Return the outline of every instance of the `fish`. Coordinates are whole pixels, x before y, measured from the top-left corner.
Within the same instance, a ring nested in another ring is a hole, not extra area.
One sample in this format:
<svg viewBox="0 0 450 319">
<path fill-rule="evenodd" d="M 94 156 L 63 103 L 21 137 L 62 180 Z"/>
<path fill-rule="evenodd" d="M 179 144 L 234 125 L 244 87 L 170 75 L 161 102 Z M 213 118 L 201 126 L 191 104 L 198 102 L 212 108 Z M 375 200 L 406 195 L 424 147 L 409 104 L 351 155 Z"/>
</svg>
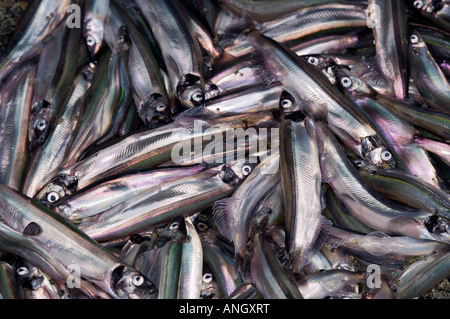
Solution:
<svg viewBox="0 0 450 319">
<path fill-rule="evenodd" d="M 25 178 L 27 165 L 29 160 L 27 131 L 30 111 L 33 87 L 33 82 L 36 75 L 36 67 L 29 67 L 4 87 L 6 92 L 1 95 L 2 105 L 2 111 L 0 115 L 1 122 L 0 127 L 0 183 L 8 186 L 17 190 L 22 190 L 23 185 Z"/>
<path fill-rule="evenodd" d="M 131 17 L 124 15 L 121 6 L 111 2 L 105 24 L 105 40 L 112 51 L 115 45 L 116 31 L 122 25 L 126 25 L 131 42 L 130 53 L 128 65 L 133 93 L 133 99 L 135 103 L 139 117 L 147 127 L 152 128 L 159 126 L 161 124 L 167 124 L 172 121 L 169 98 L 164 82 L 162 72 L 157 60 L 156 55 Z"/>
<path fill-rule="evenodd" d="M 334 131 L 340 133 L 347 145 L 360 156 L 369 160 L 377 165 L 385 163 L 380 155 L 384 148 L 372 126 L 361 114 L 357 105 L 351 100 L 345 97 L 336 87 L 332 85 L 322 72 L 306 61 L 282 45 L 256 31 L 252 31 L 248 35 L 249 41 L 255 46 L 257 54 L 256 60 L 267 72 L 262 71 L 262 76 L 281 83 L 289 94 L 286 103 L 291 104 L 290 110 L 301 109 L 314 119 L 321 119 L 325 118 Z"/>
<path fill-rule="evenodd" d="M 252 224 L 251 236 L 253 244 L 250 259 L 250 271 L 252 280 L 256 288 L 265 299 L 303 299 L 303 295 L 299 290 L 293 275 L 284 267 L 278 259 L 274 251 L 269 244 L 265 236 L 265 222 L 267 222 L 267 216 L 271 210 L 263 208 L 256 213 L 254 218 L 257 221 Z"/>
<path fill-rule="evenodd" d="M 3 3 L 0 9 L 6 8 L 0 41 L 6 51 L 0 54 L 0 299 L 166 299 L 191 300 L 179 311 L 205 313 L 214 307 L 192 306 L 200 299 L 252 299 L 224 307 L 223 312 L 265 312 L 271 307 L 255 299 L 402 299 L 445 298 L 450 238 L 450 156 L 448 113 L 450 9 L 448 1 L 404 1 L 228 0 L 107 0 L 65 1 L 31 1 L 21 19 L 14 22 L 27 3 Z"/>
<path fill-rule="evenodd" d="M 428 105 L 437 110 L 448 113 L 450 112 L 448 108 L 450 93 L 450 86 L 445 76 L 439 66 L 431 55 L 426 44 L 420 34 L 417 30 L 413 30 L 410 40 L 411 46 L 411 65 L 413 66 L 411 69 L 411 75 L 419 91 Z"/>
<path fill-rule="evenodd" d="M 186 216 L 184 217 L 186 230 L 186 239 L 183 244 L 181 256 L 180 283 L 177 298 L 180 299 L 200 299 L 202 283 L 204 278 L 203 271 L 203 250 L 200 237 L 192 221 L 192 217 Z"/>
<path fill-rule="evenodd" d="M 294 113 L 284 112 L 281 121 L 281 141 L 280 145 L 281 187 L 287 237 L 287 251 L 290 255 L 292 271 L 296 273 L 300 273 L 302 268 L 310 262 L 315 250 L 321 249 L 315 247 L 319 241 L 319 236 L 324 224 L 322 218 L 322 195 L 319 150 L 315 130 L 315 122 L 308 118 L 303 118 Z"/>
<path fill-rule="evenodd" d="M 2 227 L 8 228 L 30 241 L 48 254 L 52 252 L 51 257 L 55 264 L 50 264 L 54 267 L 62 267 L 65 272 L 63 279 L 67 279 L 70 273 L 67 267 L 73 264 L 77 265 L 84 278 L 88 278 L 113 298 L 133 298 L 150 294 L 154 289 L 153 284 L 133 268 L 123 262 L 85 234 L 81 232 L 74 226 L 57 217 L 36 201 L 4 185 L 0 185 L 0 216 L 5 222 Z M 75 255 L 68 253 L 76 251 Z M 13 217 L 20 216 L 20 218 Z"/>
<path fill-rule="evenodd" d="M 446 192 L 435 186 L 411 174 L 405 172 L 401 170 L 376 168 L 364 161 L 355 160 L 354 163 L 362 177 L 366 180 L 375 191 L 390 199 L 412 207 L 425 210 L 433 214 L 437 214 L 443 218 L 449 219 L 450 207 L 450 198 Z"/>
<path fill-rule="evenodd" d="M 90 221 L 82 222 L 78 227 L 91 238 L 97 241 L 105 241 L 131 235 L 146 228 L 160 224 L 183 214 L 192 214 L 198 211 L 212 206 L 215 201 L 230 195 L 233 191 L 246 178 L 245 170 L 252 167 L 239 161 L 230 164 L 226 163 L 195 175 L 192 179 L 188 177 L 164 184 L 160 187 L 150 190 L 117 205 L 96 216 L 94 222 Z"/>
<path fill-rule="evenodd" d="M 272 154 L 267 156 L 258 164 L 253 168 L 249 165 L 243 167 L 243 173 L 246 177 L 242 183 L 235 191 L 231 197 L 215 202 L 214 207 L 214 216 L 215 222 L 221 234 L 233 242 L 235 249 L 235 278 L 237 278 L 238 274 L 243 271 L 244 265 L 244 256 L 248 239 L 248 235 L 252 219 L 257 207 L 262 201 L 266 194 L 278 184 L 280 179 L 280 175 L 276 173 L 279 167 L 280 155 L 277 151 Z M 248 194 L 250 190 L 254 192 L 254 196 L 249 197 Z"/>
<path fill-rule="evenodd" d="M 145 1 L 138 0 L 136 2 L 143 13 L 148 23 L 151 27 L 155 38 L 161 47 L 161 51 L 166 65 L 172 90 L 180 101 L 184 108 L 191 108 L 202 104 L 204 100 L 204 84 L 203 61 L 200 46 L 197 40 L 190 31 L 186 19 L 183 15 L 181 6 L 172 1 L 162 0 L 154 1 L 150 7 Z"/>
<path fill-rule="evenodd" d="M 183 244 L 186 239 L 186 229 L 184 224 L 184 220 L 182 216 L 178 216 L 169 222 L 163 229 L 155 244 L 155 248 L 147 253 L 141 254 L 138 269 L 154 282 L 157 287 L 157 294 L 156 299 L 177 299 L 180 276 L 182 250 Z"/>
<path fill-rule="evenodd" d="M 17 281 L 16 276 L 16 270 L 14 266 L 6 262 L 2 261 L 0 263 L 0 294 L 3 299 L 24 299 L 24 292 L 20 288 Z"/>
<path fill-rule="evenodd" d="M 195 174 L 204 170 L 206 166 L 200 165 L 192 167 L 168 169 L 157 169 L 126 174 L 118 177 L 109 179 L 103 183 L 99 183 L 90 187 L 84 188 L 70 196 L 65 198 L 59 198 L 58 192 L 49 193 L 47 200 L 50 204 L 51 209 L 67 219 L 75 221 L 91 217 L 117 205 L 130 198 L 138 195 L 162 184 L 177 179 Z"/>
<path fill-rule="evenodd" d="M 81 69 L 74 81 L 74 84 L 69 95 L 66 103 L 61 109 L 58 122 L 54 126 L 43 145 L 35 153 L 28 169 L 32 173 L 28 175 L 23 186 L 22 193 L 30 197 L 34 197 L 41 186 L 49 181 L 58 170 L 62 168 L 73 137 L 73 133 L 77 126 L 77 122 L 80 117 L 86 99 L 86 95 L 92 83 L 95 70 L 95 65 L 91 64 Z"/>
<path fill-rule="evenodd" d="M 115 134 L 123 118 L 131 99 L 131 87 L 129 75 L 128 62 L 130 50 L 130 39 L 127 28 L 124 26 L 119 28 L 116 38 L 115 48 L 111 55 L 108 68 L 108 81 L 107 87 L 98 104 L 95 109 L 91 114 L 89 118 L 83 118 L 87 122 L 71 144 L 68 155 L 66 158 L 66 166 L 78 160 L 83 153 L 89 147 L 101 142 L 101 141 L 112 137 L 111 135 Z"/>
<path fill-rule="evenodd" d="M 16 33 L 5 54 L 3 54 L 0 64 L 0 87 L 3 87 L 8 78 L 20 64 L 37 56 L 43 45 L 43 41 L 57 26 L 66 16 L 67 9 L 71 2 L 70 0 L 65 0 L 61 1 L 55 0 L 50 0 L 46 1 L 37 1 L 33 3 L 27 11 L 25 18 L 22 20 L 23 22 Z"/>
<path fill-rule="evenodd" d="M 87 0 L 84 5 L 83 33 L 85 41 L 90 57 L 92 61 L 96 61 L 98 55 L 100 50 L 103 43 L 105 26 L 105 21 L 108 10 L 110 4 L 109 0 L 104 1 L 94 0 Z"/>
<path fill-rule="evenodd" d="M 430 256 L 425 259 L 419 260 L 407 267 L 397 276 L 391 281 L 391 288 L 396 299 L 408 299 L 415 298 L 425 293 L 438 283 L 448 276 L 448 272 L 449 252 L 439 253 Z"/>
<path fill-rule="evenodd" d="M 63 24 L 57 28 L 55 36 L 46 41 L 45 45 L 41 52 L 37 66 L 36 77 L 40 80 L 34 82 L 31 109 L 31 115 L 29 121 L 28 128 L 29 148 L 32 154 L 43 145 L 53 128 L 58 115 L 65 103 L 73 87 L 73 81 L 76 77 L 78 59 L 80 55 L 78 48 L 80 39 L 82 35 L 80 30 L 76 28 L 68 28 Z"/>
<path fill-rule="evenodd" d="M 306 300 L 307 299 L 322 299 L 326 297 L 331 297 L 346 289 L 351 289 L 360 282 L 363 282 L 363 274 L 347 270 L 335 269 L 325 270 L 302 278 L 298 283 L 298 288 Z"/>
<path fill-rule="evenodd" d="M 202 212 L 197 217 L 194 222 L 201 241 L 204 259 L 205 263 L 209 268 L 213 275 L 217 284 L 217 293 L 224 298 L 230 297 L 243 283 L 242 279 L 239 275 L 236 279 L 234 273 L 235 266 L 234 255 L 234 247 L 228 240 L 220 234 L 220 232 L 215 225 L 211 212 L 207 213 Z"/>
<path fill-rule="evenodd" d="M 343 152 L 335 138 L 327 127 L 322 123 L 318 123 L 317 128 L 317 134 L 320 148 L 321 164 L 321 170 L 324 181 L 328 183 L 339 198 L 349 211 L 351 215 L 355 217 L 366 225 L 376 230 L 392 235 L 403 235 L 418 239 L 434 240 L 440 242 L 447 243 L 448 239 L 447 230 L 446 231 L 448 221 L 425 211 L 403 207 L 399 207 L 393 203 L 384 199 L 378 194 L 361 178 L 353 165 Z"/>
<path fill-rule="evenodd" d="M 189 116 L 181 117 L 172 123 L 153 130 L 139 131 L 102 149 L 83 159 L 59 171 L 47 184 L 42 187 L 35 197 L 45 202 L 50 192 L 57 192 L 61 198 L 72 194 L 76 191 L 102 179 L 131 169 L 146 168 L 151 168 L 163 163 L 172 159 L 172 154 L 186 146 L 190 149 L 195 140 L 200 137 L 204 140 L 218 132 L 207 129 L 203 131 L 202 127 L 213 128 L 219 128 L 219 132 L 227 132 L 245 125 L 242 114 L 236 116 L 207 120 Z M 266 120 L 266 115 L 261 115 L 255 118 Z M 107 165 L 105 162 L 105 158 L 109 160 Z"/>
</svg>

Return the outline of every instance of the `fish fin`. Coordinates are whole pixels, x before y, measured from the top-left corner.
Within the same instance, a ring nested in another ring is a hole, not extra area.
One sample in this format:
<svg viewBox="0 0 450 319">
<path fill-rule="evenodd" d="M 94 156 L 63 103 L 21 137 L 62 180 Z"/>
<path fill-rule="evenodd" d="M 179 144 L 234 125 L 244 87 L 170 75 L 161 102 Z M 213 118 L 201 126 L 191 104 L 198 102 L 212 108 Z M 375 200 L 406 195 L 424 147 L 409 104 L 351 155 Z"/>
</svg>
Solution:
<svg viewBox="0 0 450 319">
<path fill-rule="evenodd" d="M 228 198 L 224 198 L 226 199 L 217 200 L 214 204 L 213 209 L 213 217 L 215 224 L 222 236 L 226 237 L 227 239 L 231 241 L 231 237 L 229 227 L 226 216 L 226 208 L 228 200 Z"/>
<path fill-rule="evenodd" d="M 377 242 L 377 244 L 372 246 L 370 249 L 367 249 L 368 252 L 374 256 L 378 256 L 377 257 L 385 255 L 391 252 L 391 250 L 389 246 L 382 243 Z M 380 231 L 375 231 L 370 233 L 369 233 L 365 236 L 368 236 L 380 238 L 388 238 L 392 237 L 387 234 Z"/>
<path fill-rule="evenodd" d="M 275 76 L 266 68 L 265 63 L 263 56 L 261 52 L 256 50 L 251 53 L 252 68 L 257 77 L 261 82 L 264 86 L 269 86 L 275 83 L 279 82 L 278 78 Z"/>
<path fill-rule="evenodd" d="M 328 238 L 326 240 L 325 245 L 330 246 L 330 248 L 337 248 L 347 241 L 348 240 L 344 237 L 346 236 L 341 235 L 340 231 L 336 231 L 333 227 L 331 227 Z"/>
<path fill-rule="evenodd" d="M 379 231 L 374 231 L 372 232 L 367 234 L 367 236 L 371 236 L 383 238 L 384 237 L 386 238 L 391 237 L 391 236 L 383 232 Z"/>
<path fill-rule="evenodd" d="M 311 257 L 318 252 L 327 241 L 330 236 L 330 232 L 331 232 L 333 226 L 332 221 L 323 216 L 322 215 L 321 222 L 321 228 L 319 233 L 318 234 L 313 246 L 311 250 Z"/>
</svg>

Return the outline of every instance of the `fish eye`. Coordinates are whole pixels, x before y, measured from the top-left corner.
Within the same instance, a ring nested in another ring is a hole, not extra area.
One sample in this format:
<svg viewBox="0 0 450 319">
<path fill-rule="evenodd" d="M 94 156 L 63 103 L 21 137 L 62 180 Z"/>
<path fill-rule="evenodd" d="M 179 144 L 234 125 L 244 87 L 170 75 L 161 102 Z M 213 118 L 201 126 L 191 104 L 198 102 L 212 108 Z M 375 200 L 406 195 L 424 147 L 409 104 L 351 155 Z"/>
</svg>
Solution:
<svg viewBox="0 0 450 319">
<path fill-rule="evenodd" d="M 419 0 L 413 2 L 415 3 L 413 4 L 415 8 L 419 9 L 422 8 L 423 4 L 423 1 Z"/>
<path fill-rule="evenodd" d="M 20 276 L 24 276 L 28 274 L 29 273 L 29 269 L 26 267 L 19 267 L 17 270 L 17 274 Z"/>
<path fill-rule="evenodd" d="M 392 154 L 388 151 L 384 151 L 381 153 L 381 157 L 383 161 L 388 161 L 392 158 Z"/>
<path fill-rule="evenodd" d="M 411 43 L 415 44 L 419 42 L 419 39 L 417 35 L 411 35 L 410 39 Z"/>
<path fill-rule="evenodd" d="M 197 226 L 200 231 L 204 231 L 209 228 L 208 227 L 205 223 L 198 223 Z"/>
<path fill-rule="evenodd" d="M 38 122 L 36 126 L 38 130 L 42 131 L 46 129 L 47 125 L 47 120 L 43 119 L 42 119 L 39 121 Z"/>
<path fill-rule="evenodd" d="M 173 222 L 169 227 L 170 230 L 178 229 L 179 227 L 179 223 L 177 222 Z"/>
<path fill-rule="evenodd" d="M 209 273 L 207 273 L 203 276 L 202 281 L 205 283 L 210 283 L 213 279 L 213 275 Z"/>
<path fill-rule="evenodd" d="M 317 58 L 313 57 L 309 57 L 308 60 L 309 63 L 314 65 L 318 65 L 319 60 Z"/>
<path fill-rule="evenodd" d="M 192 95 L 191 98 L 196 102 L 202 102 L 203 100 L 203 95 L 201 91 L 200 90 L 196 90 Z"/>
<path fill-rule="evenodd" d="M 48 202 L 53 203 L 59 200 L 59 194 L 57 192 L 54 191 L 50 192 L 47 196 L 47 198 Z"/>
<path fill-rule="evenodd" d="M 161 112 L 165 111 L 166 107 L 165 105 L 159 105 L 156 107 L 156 111 Z"/>
<path fill-rule="evenodd" d="M 242 167 L 242 171 L 241 169 L 243 175 L 245 176 L 249 175 L 252 169 L 251 168 L 249 165 L 246 165 Z"/>
<path fill-rule="evenodd" d="M 139 275 L 132 277 L 132 283 L 137 287 L 141 286 L 144 282 L 144 277 L 140 275 Z"/>
<path fill-rule="evenodd" d="M 341 85 L 342 83 L 343 87 L 347 88 L 351 86 L 352 84 L 352 80 L 348 77 L 343 77 L 341 80 Z"/>
<path fill-rule="evenodd" d="M 89 36 L 86 38 L 86 42 L 88 46 L 93 46 L 95 43 L 95 39 L 91 36 Z M 119 39 L 122 43 L 123 42 L 123 38 L 121 36 L 121 40 Z"/>
<path fill-rule="evenodd" d="M 281 107 L 286 109 L 291 107 L 293 103 L 290 99 L 283 99 L 280 104 L 281 104 Z"/>
</svg>

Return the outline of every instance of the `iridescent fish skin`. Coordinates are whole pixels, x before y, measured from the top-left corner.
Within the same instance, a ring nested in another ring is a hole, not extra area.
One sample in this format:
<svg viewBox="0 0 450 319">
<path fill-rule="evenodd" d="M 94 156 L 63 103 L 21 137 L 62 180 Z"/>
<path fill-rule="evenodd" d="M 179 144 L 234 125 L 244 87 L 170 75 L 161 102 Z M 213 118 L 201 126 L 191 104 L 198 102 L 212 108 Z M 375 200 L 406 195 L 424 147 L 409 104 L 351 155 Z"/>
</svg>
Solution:
<svg viewBox="0 0 450 319">
<path fill-rule="evenodd" d="M 318 127 L 317 134 L 320 146 L 321 162 L 321 169 L 324 180 L 331 186 L 338 197 L 344 204 L 352 215 L 365 224 L 373 229 L 393 235 L 403 235 L 419 239 L 435 240 L 441 242 L 448 243 L 450 239 L 448 231 L 448 221 L 437 216 L 421 210 L 399 207 L 394 203 L 382 198 L 379 194 L 375 193 L 367 183 L 361 178 L 353 165 L 346 156 L 335 138 L 323 123 L 318 123 Z"/>
<path fill-rule="evenodd" d="M 292 98 L 292 108 L 297 107 L 314 119 L 326 119 L 333 131 L 340 136 L 349 147 L 360 156 L 374 162 L 378 166 L 382 160 L 378 155 L 384 147 L 379 140 L 375 131 L 359 110 L 358 106 L 353 101 L 342 94 L 328 79 L 320 70 L 282 45 L 256 31 L 248 33 L 248 39 L 256 49 L 257 55 L 256 62 L 262 64 L 267 71 L 262 77 L 271 77 L 271 80 L 278 81 L 283 85 Z"/>
<path fill-rule="evenodd" d="M 37 202 L 3 185 L 0 185 L 0 217 L 5 221 L 4 226 L 14 232 L 18 232 L 46 252 L 52 252 L 51 260 L 56 261 L 52 266 L 62 268 L 64 272 L 59 275 L 66 280 L 70 273 L 68 267 L 75 263 L 80 267 L 80 272 L 84 274 L 84 278 L 89 278 L 90 282 L 94 283 L 113 298 L 124 298 L 143 297 L 154 291 L 154 285 L 132 267 L 124 263 L 75 227 L 54 215 Z M 76 255 L 68 253 L 77 251 Z M 9 214 L 14 211 L 13 215 Z"/>
<path fill-rule="evenodd" d="M 5 82 L 17 66 L 39 54 L 39 51 L 42 47 L 44 38 L 50 34 L 64 18 L 68 7 L 71 2 L 70 0 L 50 0 L 48 1 L 38 1 L 34 2 L 27 12 L 26 19 L 27 23 L 19 31 L 21 36 L 16 36 L 7 52 L 2 58 L 0 65 L 0 89 L 5 83 Z"/>
<path fill-rule="evenodd" d="M 202 104 L 204 100 L 204 84 L 203 61 L 199 43 L 190 31 L 182 11 L 180 5 L 172 1 L 162 0 L 152 2 L 152 6 L 148 6 L 145 1 L 140 0 L 136 1 L 152 29 L 156 39 L 161 47 L 161 49 L 167 69 L 172 89 L 176 96 L 185 108 L 190 108 Z"/>
<path fill-rule="evenodd" d="M 426 44 L 418 31 L 414 30 L 410 38 L 411 46 L 411 75 L 426 103 L 435 109 L 443 112 L 450 113 L 450 108 L 447 106 L 450 105 L 450 85 L 442 71 L 432 56 L 428 49 Z"/>
</svg>

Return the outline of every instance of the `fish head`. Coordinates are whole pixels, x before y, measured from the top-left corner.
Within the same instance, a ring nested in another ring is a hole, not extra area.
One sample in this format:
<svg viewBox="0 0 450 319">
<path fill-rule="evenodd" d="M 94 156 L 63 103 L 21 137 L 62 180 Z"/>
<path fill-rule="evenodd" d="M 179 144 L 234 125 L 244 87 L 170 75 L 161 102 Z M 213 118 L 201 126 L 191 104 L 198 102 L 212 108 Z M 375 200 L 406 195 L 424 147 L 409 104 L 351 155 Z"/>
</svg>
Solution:
<svg viewBox="0 0 450 319">
<path fill-rule="evenodd" d="M 32 104 L 31 109 L 31 113 L 29 123 L 29 140 L 32 145 L 38 144 L 43 145 L 48 136 L 50 131 L 50 127 L 49 114 L 52 107 L 52 103 L 44 99 L 36 102 Z"/>
<path fill-rule="evenodd" d="M 118 298 L 123 299 L 150 299 L 152 295 L 158 291 L 152 282 L 139 272 L 125 265 L 122 265 L 115 268 L 112 273 L 111 278 L 111 287 L 113 292 Z"/>
<path fill-rule="evenodd" d="M 423 221 L 426 228 L 431 235 L 434 239 L 435 240 L 449 244 L 450 242 L 450 232 L 449 221 L 436 215 L 432 215 Z"/>
<path fill-rule="evenodd" d="M 305 55 L 301 57 L 306 60 L 308 63 L 321 69 L 326 69 L 331 66 L 335 65 L 334 59 L 331 56 L 314 54 L 312 55 Z"/>
<path fill-rule="evenodd" d="M 164 97 L 161 94 L 155 93 L 146 97 L 141 101 L 139 109 L 139 116 L 144 122 L 147 127 L 151 129 L 159 127 L 168 124 L 172 121 L 172 117 L 170 107 Z"/>
<path fill-rule="evenodd" d="M 78 180 L 75 176 L 67 174 L 59 174 L 51 179 L 47 184 L 38 191 L 34 198 L 41 203 L 45 205 L 49 206 L 53 205 L 65 197 L 72 194 L 77 190 Z"/>
<path fill-rule="evenodd" d="M 203 270 L 202 283 L 200 295 L 201 300 L 202 299 L 216 299 L 220 298 L 220 292 L 218 284 L 214 277 L 214 276 L 211 270 L 205 266 L 206 269 Z"/>
<path fill-rule="evenodd" d="M 358 170 L 366 172 L 372 174 L 376 174 L 378 170 L 378 167 L 372 164 L 365 160 L 358 158 L 354 157 L 356 158 L 350 158 L 350 159 L 354 165 Z"/>
<path fill-rule="evenodd" d="M 220 171 L 219 176 L 224 182 L 233 186 L 240 185 L 238 184 L 242 183 L 253 170 L 256 167 L 257 163 L 251 163 L 248 161 L 244 161 L 239 160 L 229 163 L 225 163 L 222 167 Z"/>
<path fill-rule="evenodd" d="M 116 42 L 113 51 L 113 55 L 121 55 L 122 53 L 123 52 L 128 51 L 129 53 L 131 46 L 131 40 L 128 29 L 125 25 L 121 25 L 118 30 Z"/>
<path fill-rule="evenodd" d="M 367 159 L 373 164 L 376 166 L 386 168 L 395 168 L 395 161 L 392 154 L 387 148 L 383 146 L 379 146 L 370 151 L 367 155 Z"/>
<path fill-rule="evenodd" d="M 359 77 L 352 73 L 347 67 L 343 66 L 335 66 L 333 70 L 337 80 L 336 83 L 337 87 L 348 96 L 356 97 L 363 96 L 371 96 L 375 95 L 376 91 L 368 84 Z"/>
<path fill-rule="evenodd" d="M 90 58 L 95 61 L 102 45 L 104 29 L 103 23 L 97 19 L 91 19 L 86 22 L 84 35 L 85 41 Z"/>
<path fill-rule="evenodd" d="M 411 35 L 409 40 L 411 48 L 411 54 L 413 54 L 418 55 L 423 54 L 428 50 L 425 41 L 417 30 L 412 30 Z"/>
<path fill-rule="evenodd" d="M 363 157 L 370 163 L 378 167 L 389 168 L 395 168 L 396 166 L 395 160 L 392 154 L 381 142 L 377 136 L 370 136 L 365 138 L 361 142 L 361 152 Z"/>
<path fill-rule="evenodd" d="M 177 216 L 179 217 L 174 218 L 170 223 L 166 225 L 159 235 L 156 241 L 155 246 L 159 248 L 163 246 L 168 242 L 172 241 L 176 241 L 184 239 L 186 233 L 186 229 L 184 219 L 182 216 Z"/>
<path fill-rule="evenodd" d="M 421 14 L 426 17 L 437 16 L 439 11 L 443 9 L 445 5 L 443 1 L 429 0 L 415 0 L 413 3 L 414 8 L 418 10 L 420 10 Z"/>
<path fill-rule="evenodd" d="M 204 86 L 202 85 L 202 81 L 200 76 L 195 75 L 191 74 L 187 74 L 180 79 L 177 86 L 176 90 L 176 94 L 181 104 L 186 108 L 192 108 L 201 105 L 203 105 L 205 98 Z"/>
</svg>

